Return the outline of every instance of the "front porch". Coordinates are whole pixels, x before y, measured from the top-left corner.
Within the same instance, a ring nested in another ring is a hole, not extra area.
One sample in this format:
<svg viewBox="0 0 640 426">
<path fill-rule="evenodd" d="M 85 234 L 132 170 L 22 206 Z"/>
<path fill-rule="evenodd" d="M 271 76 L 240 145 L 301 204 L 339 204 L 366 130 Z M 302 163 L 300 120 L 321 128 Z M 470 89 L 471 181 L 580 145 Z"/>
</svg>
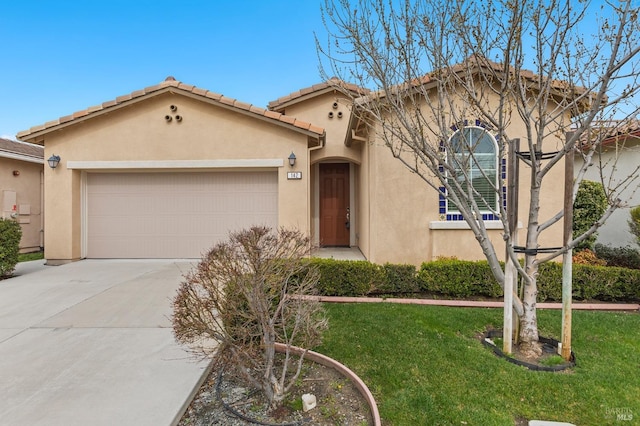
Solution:
<svg viewBox="0 0 640 426">
<path fill-rule="evenodd" d="M 312 257 L 321 258 L 340 260 L 367 260 L 358 247 L 322 247 L 317 249 L 312 252 Z"/>
</svg>

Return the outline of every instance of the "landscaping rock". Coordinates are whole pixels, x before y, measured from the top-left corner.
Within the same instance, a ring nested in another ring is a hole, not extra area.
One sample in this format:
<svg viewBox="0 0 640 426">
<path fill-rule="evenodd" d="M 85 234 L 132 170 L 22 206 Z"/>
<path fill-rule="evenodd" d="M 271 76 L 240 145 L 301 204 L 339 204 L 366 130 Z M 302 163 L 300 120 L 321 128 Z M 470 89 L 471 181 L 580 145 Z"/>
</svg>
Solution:
<svg viewBox="0 0 640 426">
<path fill-rule="evenodd" d="M 317 403 L 316 396 L 312 394 L 303 394 L 302 397 L 303 407 L 303 411 L 306 412 L 316 407 Z"/>
</svg>

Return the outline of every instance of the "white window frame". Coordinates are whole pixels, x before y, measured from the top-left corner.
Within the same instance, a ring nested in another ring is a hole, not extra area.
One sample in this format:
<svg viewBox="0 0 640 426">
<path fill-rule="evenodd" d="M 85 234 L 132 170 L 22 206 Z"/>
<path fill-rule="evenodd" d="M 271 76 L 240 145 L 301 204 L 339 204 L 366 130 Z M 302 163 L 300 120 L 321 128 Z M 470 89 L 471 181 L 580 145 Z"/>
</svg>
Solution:
<svg viewBox="0 0 640 426">
<path fill-rule="evenodd" d="M 463 155 L 464 153 L 456 151 L 452 153 L 454 145 L 453 140 L 461 132 L 470 131 L 474 133 L 481 132 L 481 138 L 488 137 L 492 144 L 492 153 L 476 153 L 469 157 L 469 168 L 466 172 L 473 178 L 474 171 L 482 177 L 489 176 L 482 170 L 486 170 L 494 174 L 493 188 L 491 188 L 491 194 L 495 197 L 492 203 L 488 203 L 488 209 L 481 206 L 481 214 L 495 216 L 496 212 L 499 212 L 499 197 L 495 189 L 499 187 L 499 178 L 501 171 L 498 156 L 498 145 L 495 137 L 482 126 L 463 126 L 455 132 L 449 139 L 447 149 L 445 153 L 449 162 L 449 155 Z M 487 168 L 481 168 L 477 160 L 479 156 L 488 157 L 490 156 L 493 160 L 493 169 Z M 446 197 L 446 215 L 461 215 L 459 209 L 452 203 Z M 490 201 L 485 196 L 483 201 Z"/>
</svg>

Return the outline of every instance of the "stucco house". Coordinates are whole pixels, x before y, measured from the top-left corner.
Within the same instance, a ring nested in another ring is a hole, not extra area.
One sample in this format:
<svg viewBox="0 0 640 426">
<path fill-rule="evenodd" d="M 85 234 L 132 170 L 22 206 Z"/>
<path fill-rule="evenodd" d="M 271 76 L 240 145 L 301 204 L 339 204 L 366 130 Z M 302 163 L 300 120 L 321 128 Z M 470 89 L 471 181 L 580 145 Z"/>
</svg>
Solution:
<svg viewBox="0 0 640 426">
<path fill-rule="evenodd" d="M 46 243 L 45 257 L 51 265 L 85 258 L 197 258 L 231 230 L 256 224 L 295 227 L 309 233 L 319 246 L 355 246 L 372 262 L 420 263 L 441 255 L 480 260 L 483 256 L 473 236 L 456 215 L 448 215 L 437 192 L 425 186 L 418 177 L 408 172 L 375 138 L 375 132 L 360 128 L 357 120 L 352 120 L 349 97 L 368 93 L 356 86 L 328 81 L 292 93 L 270 103 L 268 109 L 264 109 L 168 78 L 163 82 L 19 133 L 20 140 L 44 145 L 45 157 L 59 156 L 57 168 L 45 167 Z M 547 191 L 544 214 L 554 213 L 562 207 L 562 186 L 554 185 Z M 497 219 L 487 224 L 497 245 L 503 242 Z M 559 180 L 564 170 L 557 170 Z"/>
<path fill-rule="evenodd" d="M 618 195 L 624 205 L 615 211 L 598 231 L 597 243 L 619 247 L 629 246 L 636 247 L 635 238 L 631 232 L 627 223 L 630 218 L 630 209 L 640 204 L 640 191 L 638 191 L 640 158 L 640 120 L 635 120 L 621 122 L 596 123 L 591 131 L 598 133 L 597 137 L 602 139 L 602 146 L 594 155 L 592 159 L 593 166 L 589 167 L 584 177 L 585 179 L 600 182 L 610 188 L 620 187 L 621 191 Z M 576 172 L 584 164 L 581 156 L 576 156 Z M 591 135 L 585 134 L 588 139 Z"/>
<path fill-rule="evenodd" d="M 2 193 L 2 219 L 13 218 L 20 223 L 22 230 L 22 237 L 20 243 L 20 252 L 31 252 L 40 250 L 43 246 L 43 230 L 44 226 L 43 203 L 43 146 L 0 138 L 0 189 Z"/>
</svg>

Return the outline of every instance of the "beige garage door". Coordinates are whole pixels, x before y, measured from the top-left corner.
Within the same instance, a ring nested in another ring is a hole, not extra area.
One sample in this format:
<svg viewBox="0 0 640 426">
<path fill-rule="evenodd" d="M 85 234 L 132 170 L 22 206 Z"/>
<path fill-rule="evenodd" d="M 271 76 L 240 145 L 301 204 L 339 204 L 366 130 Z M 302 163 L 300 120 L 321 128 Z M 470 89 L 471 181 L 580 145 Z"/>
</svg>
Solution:
<svg viewBox="0 0 640 426">
<path fill-rule="evenodd" d="M 87 258 L 198 258 L 217 242 L 227 237 L 230 230 L 236 230 L 254 225 L 277 226 L 277 172 L 218 172 L 214 173 L 88 173 L 87 178 Z"/>
</svg>

